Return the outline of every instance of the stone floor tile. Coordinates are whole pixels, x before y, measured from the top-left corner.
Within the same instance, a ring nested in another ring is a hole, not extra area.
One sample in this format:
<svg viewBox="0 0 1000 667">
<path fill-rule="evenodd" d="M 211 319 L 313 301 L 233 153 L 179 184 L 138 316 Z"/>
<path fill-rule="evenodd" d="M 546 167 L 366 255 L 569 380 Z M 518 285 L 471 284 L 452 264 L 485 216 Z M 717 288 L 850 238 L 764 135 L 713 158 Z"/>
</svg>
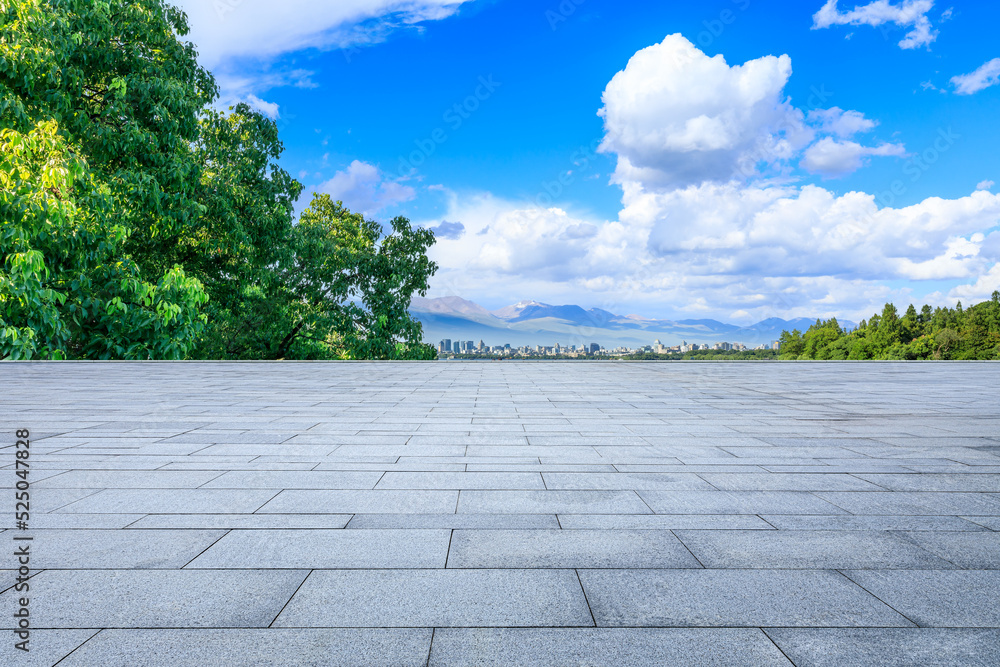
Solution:
<svg viewBox="0 0 1000 667">
<path fill-rule="evenodd" d="M 883 531 L 784 531 L 677 530 L 675 534 L 699 561 L 707 568 L 818 569 L 952 569 L 953 565 L 899 535 Z M 947 533 L 948 538 L 957 534 Z M 959 532 L 958 537 L 967 535 Z"/>
<path fill-rule="evenodd" d="M 312 573 L 274 623 L 275 627 L 528 627 L 593 626 L 593 620 L 576 573 L 572 570 L 318 570 Z"/>
<path fill-rule="evenodd" d="M 959 570 L 933 571 L 888 571 L 850 570 L 843 573 L 921 627 L 1000 627 L 1000 606 L 996 602 L 1000 597 L 1000 572 Z"/>
<path fill-rule="evenodd" d="M 292 529 L 288 530 L 232 530 L 187 565 L 187 569 L 252 569 L 283 568 L 306 569 L 329 568 L 441 568 L 445 566 L 451 535 L 450 530 L 337 530 Z"/>
<path fill-rule="evenodd" d="M 295 570 L 219 571 L 197 570 L 46 570 L 31 580 L 31 612 L 35 628 L 105 628 L 266 627 L 271 623 L 304 580 L 308 572 Z M 0 603 L 8 609 L 13 607 L 12 598 L 15 593 L 12 589 L 0 595 Z M 12 615 L 4 615 L 0 626 L 12 629 L 14 620 Z"/>
<path fill-rule="evenodd" d="M 502 514 L 535 513 L 548 514 L 575 513 L 598 514 L 652 514 L 650 510 L 633 491 L 579 491 L 575 490 L 527 491 L 472 490 L 462 492 L 458 504 L 458 513 L 497 513 Z"/>
<path fill-rule="evenodd" d="M 881 601 L 835 571 L 766 570 L 632 570 L 580 570 L 580 576 L 598 627 L 759 627 L 776 626 L 799 627 L 913 627 L 912 623 Z"/>
<path fill-rule="evenodd" d="M 291 513 L 314 514 L 343 513 L 443 513 L 454 512 L 459 495 L 458 491 L 430 490 L 339 490 L 334 491 L 314 490 L 290 490 L 282 492 L 260 509 L 258 513 Z"/>
<path fill-rule="evenodd" d="M 997 658 L 1000 654 L 1000 630 L 954 629 L 838 629 L 834 628 L 812 629 L 769 628 L 765 632 L 794 664 L 800 667 L 839 667 L 846 665 L 861 667 L 910 667 L 914 665 L 923 665 L 931 667 L 986 667 L 997 664 Z"/>
<path fill-rule="evenodd" d="M 792 665 L 759 629 L 693 629 L 611 628 L 589 629 L 449 629 L 436 630 L 429 663 L 430 667 L 447 667 L 471 665 L 486 667 L 545 667 L 557 665 L 576 665 L 592 667 L 616 667 L 624 665 L 639 667 L 659 667 L 666 665 L 742 665 L 776 666 Z"/>
<path fill-rule="evenodd" d="M 59 665 L 89 667 L 96 665 L 111 667 L 131 667 L 142 664 L 151 667 L 202 667 L 206 665 L 237 665 L 249 667 L 267 667 L 284 664 L 338 667 L 348 665 L 355 667 L 381 667 L 388 665 L 403 667 L 423 667 L 426 663 L 431 643 L 431 629 L 314 629 L 272 628 L 268 629 L 225 629 L 104 630 Z"/>
</svg>

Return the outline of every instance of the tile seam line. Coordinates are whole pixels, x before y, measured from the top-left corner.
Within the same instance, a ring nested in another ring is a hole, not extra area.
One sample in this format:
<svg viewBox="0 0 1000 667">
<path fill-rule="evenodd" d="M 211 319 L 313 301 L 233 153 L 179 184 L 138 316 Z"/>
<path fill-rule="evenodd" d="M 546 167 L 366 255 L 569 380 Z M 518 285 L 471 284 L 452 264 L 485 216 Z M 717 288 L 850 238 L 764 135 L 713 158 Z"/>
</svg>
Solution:
<svg viewBox="0 0 1000 667">
<path fill-rule="evenodd" d="M 213 546 L 215 545 L 227 535 L 235 529 L 225 529 L 222 535 L 220 535 L 217 539 L 213 541 L 196 555 L 179 568 L 176 569 L 182 570 L 193 562 Z M 192 568 L 196 570 L 201 568 Z"/>
<path fill-rule="evenodd" d="M 74 648 L 69 652 L 54 663 L 53 662 L 53 667 L 61 663 L 93 639 L 98 635 L 106 629 L 103 628 L 99 629 L 80 644 Z"/>
<path fill-rule="evenodd" d="M 922 626 L 887 602 L 850 577 L 841 569 L 834 569 L 834 571 L 865 592 L 905 619 L 907 622 L 912 623 L 915 628 L 921 628 L 926 626 Z"/>
<path fill-rule="evenodd" d="M 793 667 L 797 667 L 797 665 L 785 652 L 769 634 L 767 631 L 768 627 L 759 627 L 758 629 L 775 647 L 785 658 Z"/>
<path fill-rule="evenodd" d="M 584 596 L 585 602 L 588 606 L 588 610 L 591 616 L 594 629 L 598 627 L 596 623 L 596 617 L 591 606 L 586 590 L 582 582 L 582 580 L 578 567 L 573 570 L 577 577 L 579 585 Z"/>
<path fill-rule="evenodd" d="M 272 629 L 274 624 L 290 603 L 294 597 L 299 591 L 315 570 L 310 569 L 295 590 L 289 597 L 288 599 L 272 620 L 266 627 L 266 629 Z"/>
<path fill-rule="evenodd" d="M 431 627 L 431 638 L 429 643 L 427 659 L 425 662 L 425 667 L 429 667 L 432 654 L 433 650 L 433 645 L 436 633 L 437 627 Z"/>
</svg>

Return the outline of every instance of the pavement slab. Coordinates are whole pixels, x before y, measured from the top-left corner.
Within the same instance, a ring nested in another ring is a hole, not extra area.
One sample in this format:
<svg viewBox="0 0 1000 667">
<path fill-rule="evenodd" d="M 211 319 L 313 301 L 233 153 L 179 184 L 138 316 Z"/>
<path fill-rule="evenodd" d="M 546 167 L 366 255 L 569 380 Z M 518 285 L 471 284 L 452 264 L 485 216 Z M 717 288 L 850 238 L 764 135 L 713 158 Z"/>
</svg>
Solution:
<svg viewBox="0 0 1000 667">
<path fill-rule="evenodd" d="M 6 390 L 0 405 L 0 432 L 32 430 L 30 519 L 18 527 L 11 502 L 0 507 L 0 537 L 10 546 L 31 542 L 27 579 L 12 556 L 0 564 L 0 608 L 12 610 L 23 595 L 30 597 L 31 654 L 0 645 L 0 665 L 574 665 L 996 665 L 1000 648 L 1000 365 L 987 363 L 489 363 L 0 362 Z M 0 437 L 0 489 L 12 497 L 16 481 L 13 444 Z M 8 610 L 0 628 L 9 632 L 16 620 Z"/>
</svg>

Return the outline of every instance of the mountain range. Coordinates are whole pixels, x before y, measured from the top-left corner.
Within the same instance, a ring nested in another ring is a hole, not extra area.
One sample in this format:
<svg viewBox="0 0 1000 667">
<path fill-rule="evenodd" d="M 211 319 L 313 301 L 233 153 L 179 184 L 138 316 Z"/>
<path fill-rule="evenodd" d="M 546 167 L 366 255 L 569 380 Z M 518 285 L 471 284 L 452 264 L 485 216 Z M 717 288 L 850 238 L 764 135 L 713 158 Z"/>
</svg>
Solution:
<svg viewBox="0 0 1000 667">
<path fill-rule="evenodd" d="M 729 324 L 710 319 L 688 320 L 667 320 L 651 319 L 635 315 L 618 315 L 598 308 L 586 309 L 576 305 L 555 306 L 534 301 L 525 301 L 493 311 L 458 296 L 430 299 L 415 297 L 409 310 L 423 325 L 425 340 L 435 344 L 441 339 L 483 341 L 488 345 L 575 345 L 595 343 L 611 348 L 622 346 L 635 347 L 650 345 L 657 339 L 663 344 L 731 342 L 755 346 L 777 340 L 783 331 L 797 329 L 805 331 L 816 319 L 802 318 L 790 320 L 770 318 L 749 326 Z M 855 327 L 854 323 L 843 321 L 841 325 L 849 329 Z"/>
</svg>

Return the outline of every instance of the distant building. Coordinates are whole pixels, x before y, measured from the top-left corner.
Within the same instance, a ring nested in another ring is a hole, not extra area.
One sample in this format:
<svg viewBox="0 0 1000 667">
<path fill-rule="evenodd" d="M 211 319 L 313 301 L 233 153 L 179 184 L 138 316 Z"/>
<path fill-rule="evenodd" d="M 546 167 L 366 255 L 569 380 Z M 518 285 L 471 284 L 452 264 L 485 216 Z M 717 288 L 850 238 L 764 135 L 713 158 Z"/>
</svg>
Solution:
<svg viewBox="0 0 1000 667">
<path fill-rule="evenodd" d="M 600 347 L 599 344 L 595 343 L 591 343 L 589 348 L 589 352 L 591 355 L 595 355 L 600 351 Z"/>
<path fill-rule="evenodd" d="M 452 343 L 451 339 L 443 339 L 439 344 L 438 351 L 442 353 L 450 353 L 452 350 Z"/>
</svg>

